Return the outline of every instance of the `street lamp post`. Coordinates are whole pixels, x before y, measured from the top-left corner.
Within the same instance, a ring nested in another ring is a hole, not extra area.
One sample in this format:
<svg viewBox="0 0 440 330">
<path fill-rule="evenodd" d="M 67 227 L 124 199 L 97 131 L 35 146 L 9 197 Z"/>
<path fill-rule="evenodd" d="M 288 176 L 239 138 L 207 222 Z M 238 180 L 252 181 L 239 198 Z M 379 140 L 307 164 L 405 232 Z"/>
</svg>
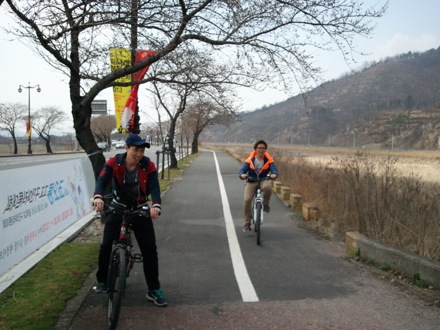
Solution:
<svg viewBox="0 0 440 330">
<path fill-rule="evenodd" d="M 30 154 L 32 154 L 31 142 L 31 124 L 30 105 L 30 90 L 34 88 L 37 88 L 37 92 L 41 92 L 41 89 L 39 85 L 31 86 L 29 81 L 28 86 L 19 85 L 18 92 L 20 93 L 22 92 L 22 88 L 24 88 L 28 89 L 28 123 L 29 127 L 28 136 L 28 149 L 27 153 Z"/>
</svg>

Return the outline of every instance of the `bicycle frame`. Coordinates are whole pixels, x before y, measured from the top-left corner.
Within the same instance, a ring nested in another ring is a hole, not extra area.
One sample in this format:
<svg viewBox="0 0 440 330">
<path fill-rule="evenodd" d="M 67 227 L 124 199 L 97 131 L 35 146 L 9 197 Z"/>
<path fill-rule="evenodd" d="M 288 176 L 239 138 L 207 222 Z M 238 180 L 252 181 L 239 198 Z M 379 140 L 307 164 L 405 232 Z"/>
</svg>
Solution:
<svg viewBox="0 0 440 330">
<path fill-rule="evenodd" d="M 110 257 L 107 283 L 108 289 L 107 322 L 108 329 L 115 329 L 118 321 L 122 300 L 122 295 L 124 294 L 126 283 L 126 278 L 129 277 L 130 272 L 135 262 L 143 262 L 142 254 L 132 254 L 133 246 L 131 236 L 131 220 L 136 216 L 149 216 L 149 209 L 148 205 L 141 206 L 134 210 L 126 210 L 113 204 L 108 207 L 108 211 L 122 216 L 122 220 L 119 239 L 114 241 Z"/>
<path fill-rule="evenodd" d="M 270 176 L 266 176 L 266 177 L 249 180 L 248 178 L 248 182 L 257 182 L 257 186 L 251 206 L 252 218 L 255 230 L 257 234 L 257 245 L 260 245 L 261 241 L 260 239 L 261 235 L 261 229 L 260 227 L 264 220 L 263 210 L 264 200 L 261 187 L 261 181 L 269 180 Z"/>
<path fill-rule="evenodd" d="M 130 271 L 133 267 L 134 262 L 142 262 L 143 258 L 142 254 L 137 253 L 133 253 L 133 245 L 131 237 L 131 222 L 124 216 L 121 226 L 120 235 L 118 240 L 113 242 L 113 249 L 121 249 L 126 251 L 127 261 L 127 277 L 129 277 Z"/>
<path fill-rule="evenodd" d="M 123 216 L 123 220 L 122 220 L 119 239 L 113 242 L 113 249 L 122 249 L 126 251 L 127 255 L 127 262 L 129 267 L 127 269 L 127 278 L 130 271 L 133 267 L 133 262 L 142 262 L 143 260 L 142 254 L 133 254 L 133 245 L 131 237 L 131 227 L 132 229 L 131 220 L 136 216 L 149 216 L 149 209 L 148 205 L 144 205 L 132 211 L 132 210 L 119 209 L 116 207 L 111 205 L 109 208 L 109 212 L 120 214 Z"/>
<path fill-rule="evenodd" d="M 253 212 L 252 213 L 253 222 L 255 225 L 256 219 L 258 203 L 263 209 L 263 200 L 264 202 L 262 191 L 260 186 L 260 182 L 262 181 L 257 181 L 257 187 L 252 203 Z M 262 213 L 261 212 L 260 219 L 261 225 L 264 221 L 264 214 Z"/>
</svg>

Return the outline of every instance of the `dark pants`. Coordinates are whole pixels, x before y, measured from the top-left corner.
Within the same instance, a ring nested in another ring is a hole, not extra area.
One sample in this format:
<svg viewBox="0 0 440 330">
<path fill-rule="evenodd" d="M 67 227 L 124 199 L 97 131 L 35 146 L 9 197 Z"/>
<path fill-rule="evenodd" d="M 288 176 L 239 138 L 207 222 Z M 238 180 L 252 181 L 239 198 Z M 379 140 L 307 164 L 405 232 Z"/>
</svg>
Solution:
<svg viewBox="0 0 440 330">
<path fill-rule="evenodd" d="M 141 252 L 143 256 L 143 266 L 145 279 L 149 290 L 155 290 L 160 288 L 158 265 L 158 259 L 155 234 L 152 218 L 138 217 L 132 220 L 132 227 Z M 96 275 L 98 283 L 106 283 L 110 257 L 113 241 L 119 238 L 121 222 L 122 221 L 121 216 L 111 213 L 106 215 L 106 221 L 104 231 L 103 240 L 100 247 L 99 256 L 99 268 Z"/>
</svg>

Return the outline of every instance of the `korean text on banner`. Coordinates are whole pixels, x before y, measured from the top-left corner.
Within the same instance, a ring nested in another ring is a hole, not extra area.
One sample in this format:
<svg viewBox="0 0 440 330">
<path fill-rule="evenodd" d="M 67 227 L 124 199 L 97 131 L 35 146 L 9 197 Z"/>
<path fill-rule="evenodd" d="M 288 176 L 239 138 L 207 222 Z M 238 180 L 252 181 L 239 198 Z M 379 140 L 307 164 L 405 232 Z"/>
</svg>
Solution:
<svg viewBox="0 0 440 330">
<path fill-rule="evenodd" d="M 0 186 L 9 188 L 0 191 L 0 275 L 4 273 L 25 258 L 39 249 L 45 244 L 81 218 L 92 211 L 88 189 L 83 166 L 80 159 L 76 159 L 57 163 L 33 166 L 32 169 L 26 167 L 3 170 L 0 179 Z"/>
</svg>

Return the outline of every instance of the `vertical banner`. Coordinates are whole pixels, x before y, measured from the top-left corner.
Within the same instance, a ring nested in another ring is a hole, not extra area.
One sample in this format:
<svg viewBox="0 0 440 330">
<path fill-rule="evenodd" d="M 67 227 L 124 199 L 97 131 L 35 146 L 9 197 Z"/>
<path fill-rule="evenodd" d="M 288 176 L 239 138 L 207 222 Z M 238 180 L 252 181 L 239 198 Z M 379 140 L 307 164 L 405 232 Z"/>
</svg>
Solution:
<svg viewBox="0 0 440 330">
<path fill-rule="evenodd" d="M 137 101 L 139 85 L 131 86 L 124 87 L 116 86 L 113 88 L 114 92 L 116 127 L 119 133 L 127 133 L 131 131 L 133 127 Z M 115 48 L 110 50 L 111 66 L 111 71 L 131 65 L 131 54 L 130 50 L 122 48 Z M 135 63 L 145 60 L 146 58 L 155 54 L 155 52 L 153 51 L 140 50 L 136 52 Z M 133 78 L 134 82 L 142 80 L 149 68 L 148 66 L 134 73 Z M 131 83 L 131 76 L 129 75 L 117 79 L 116 82 Z"/>
<path fill-rule="evenodd" d="M 128 99 L 125 105 L 124 110 L 121 117 L 121 124 L 122 128 L 127 130 L 131 132 L 134 126 L 134 120 L 136 109 L 138 95 L 139 85 L 133 85 Z M 145 60 L 146 58 L 155 54 L 155 52 L 153 51 L 140 50 L 136 52 L 135 63 Z M 137 82 L 142 80 L 149 68 L 149 66 L 135 72 L 133 76 L 133 81 Z"/>
<path fill-rule="evenodd" d="M 29 137 L 31 137 L 31 132 L 32 134 L 31 129 L 32 131 L 31 125 L 29 120 L 27 120 L 26 123 L 26 135 Z"/>
<path fill-rule="evenodd" d="M 121 128 L 121 119 L 124 108 L 131 91 L 131 86 L 114 86 L 113 90 L 115 109 L 116 124 L 116 128 L 119 132 Z M 119 48 L 110 49 L 111 72 L 131 65 L 131 53 L 129 49 Z M 115 82 L 130 83 L 131 81 L 131 77 L 132 76 L 129 75 L 116 79 Z"/>
</svg>

